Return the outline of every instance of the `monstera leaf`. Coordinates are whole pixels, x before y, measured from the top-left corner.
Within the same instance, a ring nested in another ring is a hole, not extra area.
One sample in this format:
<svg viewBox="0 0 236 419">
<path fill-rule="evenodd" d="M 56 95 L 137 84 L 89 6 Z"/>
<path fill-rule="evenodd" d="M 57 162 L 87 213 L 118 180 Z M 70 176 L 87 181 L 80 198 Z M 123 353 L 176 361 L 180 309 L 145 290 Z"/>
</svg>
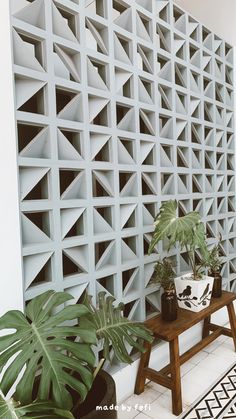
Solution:
<svg viewBox="0 0 236 419">
<path fill-rule="evenodd" d="M 180 246 L 183 247 L 188 246 L 190 251 L 199 248 L 203 253 L 207 252 L 207 248 L 205 238 L 204 224 L 201 221 L 200 214 L 196 212 L 191 212 L 181 217 L 177 217 L 177 201 L 171 200 L 162 204 L 160 210 L 155 219 L 155 228 L 149 248 L 149 254 L 151 254 L 157 243 L 161 240 L 168 239 L 168 251 L 175 243 L 179 242 Z"/>
<path fill-rule="evenodd" d="M 84 320 L 83 325 L 70 326 L 64 323 L 88 315 L 89 310 L 86 306 L 79 304 L 64 306 L 67 301 L 74 297 L 64 292 L 47 291 L 35 298 L 27 305 L 25 313 L 13 310 L 8 312 L 0 318 L 0 330 L 7 329 L 14 329 L 16 330 L 0 338 L 0 373 L 5 368 L 1 382 L 0 387 L 5 396 L 17 379 L 22 370 L 23 375 L 16 387 L 14 398 L 21 401 L 22 405 L 28 404 L 35 398 L 42 400 L 52 400 L 58 406 L 69 410 L 72 406 L 72 400 L 67 385 L 78 392 L 83 401 L 93 382 L 92 369 L 95 359 L 91 344 L 96 343 L 96 336 L 94 326 Z M 80 342 L 74 342 L 73 337 L 80 337 Z M 75 372 L 80 379 L 74 377 Z M 9 366 L 9 360 L 13 361 Z"/>
<path fill-rule="evenodd" d="M 117 359 L 122 362 L 131 363 L 132 359 L 129 354 L 126 347 L 126 343 L 142 352 L 146 351 L 141 344 L 137 341 L 137 338 L 151 342 L 153 339 L 150 331 L 141 324 L 131 321 L 123 316 L 122 312 L 124 305 L 120 303 L 117 307 L 114 307 L 113 303 L 115 299 L 110 296 L 106 296 L 106 292 L 100 292 L 98 295 L 98 308 L 94 308 L 91 302 L 91 297 L 86 294 L 83 303 L 87 306 L 91 313 L 90 320 L 96 329 L 97 338 L 103 342 L 103 355 L 105 359 L 110 360 L 110 347 L 111 345 Z M 83 326 L 83 317 L 80 322 Z"/>
<path fill-rule="evenodd" d="M 0 394 L 0 419 L 25 419 L 29 418 L 38 419 L 59 419 L 57 418 L 73 419 L 74 417 L 71 412 L 63 409 L 57 408 L 53 403 L 49 402 L 43 402 L 37 401 L 32 403 L 25 406 L 21 406 L 20 402 L 17 402 L 12 399 L 6 401 Z"/>
</svg>

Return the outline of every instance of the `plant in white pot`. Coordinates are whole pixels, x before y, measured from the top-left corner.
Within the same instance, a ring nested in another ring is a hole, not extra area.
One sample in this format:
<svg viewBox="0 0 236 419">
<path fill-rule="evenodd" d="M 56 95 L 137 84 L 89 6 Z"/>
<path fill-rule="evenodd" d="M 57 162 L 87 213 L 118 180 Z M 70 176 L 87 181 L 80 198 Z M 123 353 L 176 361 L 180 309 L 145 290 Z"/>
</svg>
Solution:
<svg viewBox="0 0 236 419">
<path fill-rule="evenodd" d="M 178 303 L 179 307 L 198 312 L 207 307 L 210 303 L 213 284 L 213 278 L 202 273 L 202 265 L 197 263 L 196 250 L 199 254 L 201 259 L 205 259 L 207 252 L 207 246 L 204 225 L 198 212 L 192 211 L 181 217 L 177 215 L 177 200 L 172 200 L 162 203 L 160 210 L 155 219 L 155 228 L 149 248 L 149 254 L 151 254 L 157 243 L 162 240 L 168 240 L 168 252 L 172 246 L 178 243 L 181 249 L 186 251 L 191 269 L 191 272 L 175 278 L 175 284 Z"/>
</svg>

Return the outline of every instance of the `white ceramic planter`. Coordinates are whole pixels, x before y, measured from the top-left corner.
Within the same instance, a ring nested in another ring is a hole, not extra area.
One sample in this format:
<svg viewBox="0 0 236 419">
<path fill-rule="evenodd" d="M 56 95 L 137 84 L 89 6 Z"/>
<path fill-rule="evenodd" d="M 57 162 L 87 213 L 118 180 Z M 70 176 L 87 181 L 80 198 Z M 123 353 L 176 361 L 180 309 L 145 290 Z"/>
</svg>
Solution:
<svg viewBox="0 0 236 419">
<path fill-rule="evenodd" d="M 175 278 L 175 285 L 178 304 L 179 307 L 196 312 L 198 312 L 209 306 L 211 298 L 212 291 L 214 278 L 209 276 L 205 276 L 200 280 L 196 280 L 192 279 L 192 275 L 193 274 L 189 273 L 182 276 Z"/>
</svg>

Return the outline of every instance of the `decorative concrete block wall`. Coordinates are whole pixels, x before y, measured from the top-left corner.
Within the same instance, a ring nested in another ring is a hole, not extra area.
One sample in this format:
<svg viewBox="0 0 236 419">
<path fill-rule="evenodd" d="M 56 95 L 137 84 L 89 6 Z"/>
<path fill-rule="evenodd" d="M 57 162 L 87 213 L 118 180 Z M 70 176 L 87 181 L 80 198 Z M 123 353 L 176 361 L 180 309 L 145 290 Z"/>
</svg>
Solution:
<svg viewBox="0 0 236 419">
<path fill-rule="evenodd" d="M 85 289 L 95 296 L 98 291 L 105 290 L 125 303 L 125 314 L 133 319 L 141 320 L 159 309 L 159 291 L 150 281 L 157 254 L 148 256 L 147 252 L 153 228 L 153 219 L 162 201 L 175 198 L 179 201 L 179 214 L 195 209 L 203 215 L 210 244 L 215 242 L 218 234 L 223 235 L 221 248 L 225 261 L 222 271 L 226 287 L 232 289 L 236 273 L 235 177 L 235 156 L 233 85 L 233 48 L 176 6 L 170 1 L 144 0 L 33 0 L 12 0 L 12 39 L 13 43 L 19 173 L 25 296 L 26 300 L 50 288 L 69 291 L 77 301 Z M 186 254 L 173 249 L 171 258 L 176 262 L 178 272 L 188 270 Z M 156 251 L 165 254 L 161 243 Z"/>
</svg>

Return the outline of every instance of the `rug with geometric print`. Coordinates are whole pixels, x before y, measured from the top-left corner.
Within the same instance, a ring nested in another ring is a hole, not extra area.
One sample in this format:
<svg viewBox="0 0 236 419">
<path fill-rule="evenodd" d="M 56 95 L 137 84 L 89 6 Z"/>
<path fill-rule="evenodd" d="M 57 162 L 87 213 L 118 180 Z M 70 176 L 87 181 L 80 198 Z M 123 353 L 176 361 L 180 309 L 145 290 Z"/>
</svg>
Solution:
<svg viewBox="0 0 236 419">
<path fill-rule="evenodd" d="M 185 419 L 223 419 L 236 418 L 236 364 L 234 364 L 227 372 L 222 375 L 220 379 L 202 396 L 193 404 L 189 410 L 178 418 Z"/>
</svg>

